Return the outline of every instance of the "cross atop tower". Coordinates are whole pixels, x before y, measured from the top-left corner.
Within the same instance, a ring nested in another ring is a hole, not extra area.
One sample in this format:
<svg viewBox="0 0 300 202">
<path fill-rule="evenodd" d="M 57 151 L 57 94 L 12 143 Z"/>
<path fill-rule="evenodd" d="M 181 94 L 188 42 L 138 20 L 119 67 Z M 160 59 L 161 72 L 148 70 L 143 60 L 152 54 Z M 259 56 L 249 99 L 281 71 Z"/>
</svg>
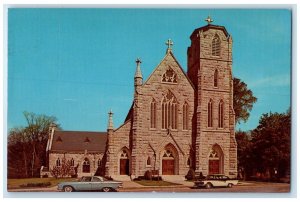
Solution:
<svg viewBox="0 0 300 202">
<path fill-rule="evenodd" d="M 111 109 L 108 114 L 109 116 L 108 126 L 107 129 L 109 130 L 113 130 L 113 113 Z"/>
<path fill-rule="evenodd" d="M 171 39 L 168 39 L 166 43 L 164 43 L 168 46 L 167 51 L 168 52 L 172 50 L 173 43 Z"/>
<path fill-rule="evenodd" d="M 141 64 L 142 62 L 140 58 L 137 58 L 136 61 L 137 65 Z"/>
<path fill-rule="evenodd" d="M 209 16 L 204 20 L 207 21 L 208 24 L 211 24 L 213 21 L 211 17 Z"/>
</svg>

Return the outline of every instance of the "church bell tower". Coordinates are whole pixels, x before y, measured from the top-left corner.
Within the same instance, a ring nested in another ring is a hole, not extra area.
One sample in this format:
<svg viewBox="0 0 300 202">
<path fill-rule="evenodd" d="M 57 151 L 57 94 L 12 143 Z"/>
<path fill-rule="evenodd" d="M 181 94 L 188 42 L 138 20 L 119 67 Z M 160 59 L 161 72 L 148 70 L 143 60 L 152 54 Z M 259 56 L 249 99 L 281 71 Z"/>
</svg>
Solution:
<svg viewBox="0 0 300 202">
<path fill-rule="evenodd" d="M 195 107 L 194 111 L 195 117 L 193 121 L 193 145 L 195 153 L 194 156 L 195 160 L 194 162 L 195 172 L 201 172 L 205 175 L 212 174 L 225 174 L 235 178 L 237 174 L 237 148 L 234 129 L 235 125 L 235 116 L 233 108 L 233 87 L 232 64 L 232 38 L 224 27 L 212 24 L 213 20 L 209 17 L 206 19 L 207 25 L 194 30 L 190 37 L 191 44 L 187 51 L 188 59 L 188 76 L 195 87 Z"/>
</svg>

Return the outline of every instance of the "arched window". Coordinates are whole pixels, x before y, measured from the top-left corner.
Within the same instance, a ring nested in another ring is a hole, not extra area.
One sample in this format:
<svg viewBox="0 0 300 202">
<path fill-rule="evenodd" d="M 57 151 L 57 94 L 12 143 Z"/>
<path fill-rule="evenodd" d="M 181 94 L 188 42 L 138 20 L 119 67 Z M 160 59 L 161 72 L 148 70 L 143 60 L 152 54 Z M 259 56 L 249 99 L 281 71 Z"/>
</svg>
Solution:
<svg viewBox="0 0 300 202">
<path fill-rule="evenodd" d="M 185 102 L 183 106 L 183 130 L 188 130 L 188 104 Z"/>
<path fill-rule="evenodd" d="M 149 156 L 147 159 L 147 166 L 150 166 L 151 164 L 151 158 Z"/>
<path fill-rule="evenodd" d="M 172 91 L 168 91 L 168 93 L 163 97 L 162 106 L 162 129 L 166 129 L 170 127 L 172 128 L 170 129 L 177 129 L 177 102 L 175 96 L 170 92 Z"/>
<path fill-rule="evenodd" d="M 74 159 L 72 158 L 70 162 L 70 165 L 73 166 L 74 166 Z"/>
<path fill-rule="evenodd" d="M 191 159 L 189 157 L 187 160 L 187 166 L 191 167 Z"/>
<path fill-rule="evenodd" d="M 90 163 L 88 159 L 86 158 L 85 158 L 83 163 L 83 167 L 82 172 L 85 173 L 89 173 L 90 171 Z"/>
<path fill-rule="evenodd" d="M 220 56 L 220 44 L 221 42 L 219 36 L 216 34 L 213 39 L 212 42 L 212 55 L 215 56 Z"/>
<path fill-rule="evenodd" d="M 214 87 L 218 87 L 218 70 L 216 69 L 214 73 Z"/>
<path fill-rule="evenodd" d="M 156 128 L 156 103 L 154 99 L 153 99 L 151 103 L 151 107 L 150 112 L 151 113 L 150 116 L 150 127 L 152 128 Z"/>
<path fill-rule="evenodd" d="M 61 166 L 61 162 L 59 158 L 56 160 L 56 166 Z"/>
<path fill-rule="evenodd" d="M 99 159 L 98 162 L 98 167 L 101 167 L 102 165 L 102 159 Z"/>
<path fill-rule="evenodd" d="M 222 100 L 221 100 L 219 104 L 219 108 L 218 112 L 219 110 L 218 117 L 218 126 L 219 128 L 223 128 L 224 124 L 224 104 Z"/>
<path fill-rule="evenodd" d="M 208 127 L 212 127 L 213 123 L 212 125 L 213 122 L 212 117 L 212 101 L 210 98 L 210 101 L 208 103 Z"/>
</svg>

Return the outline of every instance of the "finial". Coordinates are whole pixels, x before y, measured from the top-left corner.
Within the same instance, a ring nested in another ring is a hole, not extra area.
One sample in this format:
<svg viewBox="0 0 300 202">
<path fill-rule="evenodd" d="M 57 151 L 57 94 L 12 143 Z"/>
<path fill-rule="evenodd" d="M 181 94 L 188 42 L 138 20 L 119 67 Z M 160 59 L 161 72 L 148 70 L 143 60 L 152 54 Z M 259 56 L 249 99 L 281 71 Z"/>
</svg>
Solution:
<svg viewBox="0 0 300 202">
<path fill-rule="evenodd" d="M 113 113 L 111 109 L 110 108 L 109 114 L 108 112 L 109 116 L 108 129 L 108 130 L 113 129 Z"/>
<path fill-rule="evenodd" d="M 137 58 L 136 61 L 137 65 L 136 69 L 135 78 L 142 78 L 142 73 L 141 72 L 140 65 L 142 62 L 140 58 Z"/>
<path fill-rule="evenodd" d="M 173 43 L 171 39 L 168 39 L 166 43 L 164 43 L 168 46 L 167 51 L 167 53 L 171 51 L 172 51 L 172 49 Z"/>
<path fill-rule="evenodd" d="M 207 21 L 208 24 L 211 24 L 213 21 L 211 17 L 210 16 L 210 15 L 204 20 Z"/>
<path fill-rule="evenodd" d="M 140 58 L 137 58 L 136 61 L 137 65 L 141 64 L 142 62 Z"/>
</svg>

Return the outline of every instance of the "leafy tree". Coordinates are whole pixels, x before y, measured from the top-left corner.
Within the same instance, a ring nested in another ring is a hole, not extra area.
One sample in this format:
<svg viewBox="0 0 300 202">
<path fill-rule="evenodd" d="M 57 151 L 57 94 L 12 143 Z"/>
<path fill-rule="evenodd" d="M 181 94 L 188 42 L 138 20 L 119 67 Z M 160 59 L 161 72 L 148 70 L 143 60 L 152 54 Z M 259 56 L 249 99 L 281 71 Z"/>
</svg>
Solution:
<svg viewBox="0 0 300 202">
<path fill-rule="evenodd" d="M 48 137 L 48 133 L 49 127 L 51 123 L 55 123 L 57 120 L 54 116 L 38 115 L 33 113 L 23 112 L 24 116 L 27 122 L 27 126 L 25 127 L 14 128 L 9 131 L 8 142 L 8 177 L 12 178 L 29 177 L 38 177 L 41 165 L 45 164 L 46 160 L 46 155 L 45 151 Z"/>
<path fill-rule="evenodd" d="M 235 133 L 236 137 L 237 145 L 237 147 L 238 167 L 240 176 L 239 177 L 244 179 L 248 179 L 246 178 L 251 175 L 253 167 L 255 167 L 255 166 L 252 160 L 252 154 L 251 149 L 252 145 L 251 138 L 251 133 L 248 133 L 240 130 Z"/>
<path fill-rule="evenodd" d="M 257 166 L 258 171 L 266 173 L 269 173 L 272 178 L 277 171 L 277 177 L 282 177 L 286 175 L 289 171 L 290 167 L 290 151 L 291 141 L 290 137 L 291 129 L 291 115 L 290 110 L 286 113 L 271 113 L 263 114 L 256 129 L 252 133 L 252 139 L 251 141 L 253 145 L 252 150 L 253 158 Z"/>
<path fill-rule="evenodd" d="M 249 113 L 252 109 L 253 108 L 253 104 L 257 101 L 257 99 L 253 94 L 251 90 L 247 88 L 247 84 L 244 83 L 244 82 L 237 78 L 234 78 L 233 83 L 233 107 L 234 107 L 236 123 L 240 123 L 242 121 L 246 122 L 248 119 L 250 115 L 250 113 Z"/>
</svg>

